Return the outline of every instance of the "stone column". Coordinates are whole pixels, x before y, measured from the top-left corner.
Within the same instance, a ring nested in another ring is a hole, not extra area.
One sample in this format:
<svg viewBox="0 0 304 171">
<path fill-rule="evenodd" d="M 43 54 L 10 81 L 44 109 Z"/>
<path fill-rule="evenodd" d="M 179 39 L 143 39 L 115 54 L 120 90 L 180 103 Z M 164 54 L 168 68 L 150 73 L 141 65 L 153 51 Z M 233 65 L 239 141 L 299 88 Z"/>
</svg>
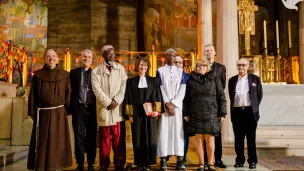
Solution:
<svg viewBox="0 0 304 171">
<path fill-rule="evenodd" d="M 300 64 L 300 83 L 303 84 L 304 84 L 304 73 L 303 75 L 304 71 L 304 2 L 300 2 L 299 5 L 299 47 L 300 61 L 299 66 Z"/>
<path fill-rule="evenodd" d="M 198 0 L 198 25 L 197 23 L 198 31 L 198 52 L 197 59 L 201 59 L 203 56 L 203 49 L 205 45 L 209 44 L 213 44 L 212 33 L 212 1 L 210 0 Z"/>
<path fill-rule="evenodd" d="M 227 104 L 227 116 L 223 124 L 222 129 L 222 141 L 223 145 L 233 144 L 234 138 L 230 117 L 230 102 L 228 94 L 228 82 L 229 78 L 230 78 L 238 73 L 236 65 L 238 58 L 239 60 L 238 41 L 238 34 L 237 11 L 237 0 L 229 0 L 229 2 L 226 0 L 217 0 L 217 35 L 216 40 L 217 62 L 224 64 L 226 67 L 226 73 L 227 81 L 225 90 L 226 94 Z"/>
</svg>

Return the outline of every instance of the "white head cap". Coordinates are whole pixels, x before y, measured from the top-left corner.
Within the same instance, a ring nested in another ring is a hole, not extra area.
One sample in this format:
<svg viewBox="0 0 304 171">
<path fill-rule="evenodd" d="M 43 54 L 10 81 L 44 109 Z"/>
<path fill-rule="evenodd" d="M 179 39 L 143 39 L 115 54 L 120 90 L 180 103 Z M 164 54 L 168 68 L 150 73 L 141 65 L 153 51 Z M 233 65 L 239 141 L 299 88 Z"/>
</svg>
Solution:
<svg viewBox="0 0 304 171">
<path fill-rule="evenodd" d="M 113 46 L 109 45 L 105 45 L 102 49 L 102 53 L 104 53 L 104 51 L 107 51 L 109 49 L 114 49 Z"/>
<path fill-rule="evenodd" d="M 180 56 L 176 56 L 175 61 L 183 61 L 182 57 Z"/>
<path fill-rule="evenodd" d="M 176 51 L 172 48 L 170 48 L 166 50 L 165 55 L 169 54 L 167 53 L 175 52 L 176 54 Z"/>
</svg>

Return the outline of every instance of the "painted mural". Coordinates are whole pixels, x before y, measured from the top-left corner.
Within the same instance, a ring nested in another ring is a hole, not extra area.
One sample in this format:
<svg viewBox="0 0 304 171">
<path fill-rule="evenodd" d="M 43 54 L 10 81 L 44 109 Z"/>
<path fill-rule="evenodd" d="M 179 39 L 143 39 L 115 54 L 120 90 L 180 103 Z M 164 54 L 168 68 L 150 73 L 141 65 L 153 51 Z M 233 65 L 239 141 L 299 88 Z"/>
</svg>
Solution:
<svg viewBox="0 0 304 171">
<path fill-rule="evenodd" d="M 197 47 L 197 32 L 198 10 L 197 0 L 168 0 L 164 1 L 158 0 L 146 0 L 145 3 L 145 50 L 151 50 L 153 44 L 156 51 L 163 51 L 170 47 L 174 47 L 180 51 L 191 51 Z M 212 15 L 214 28 L 216 23 L 216 9 L 215 7 L 216 1 L 214 0 L 212 2 Z M 214 42 L 210 42 L 215 44 L 215 35 L 216 31 L 214 30 L 213 31 Z"/>
<path fill-rule="evenodd" d="M 28 81 L 31 82 L 32 75 L 31 73 L 41 67 L 41 64 L 36 64 L 32 61 L 35 59 L 31 57 L 35 54 L 43 52 L 47 45 L 47 36 L 48 14 L 48 10 L 47 6 L 48 0 L 0 0 L 0 40 L 6 41 L 13 40 L 15 46 L 22 48 L 26 46 L 26 50 L 29 52 L 28 57 Z M 13 83 L 20 85 L 22 81 L 20 72 L 13 72 Z M 14 66 L 19 64 L 15 61 Z"/>
<path fill-rule="evenodd" d="M 146 5 L 145 16 L 145 44 L 146 50 L 150 50 L 153 44 L 156 51 L 162 51 L 169 47 L 173 46 L 189 50 L 196 47 L 197 25 L 197 0 L 177 0 L 155 1 L 147 1 Z"/>
<path fill-rule="evenodd" d="M 25 47 L 30 51 L 42 51 L 47 45 L 47 21 L 48 15 L 47 0 L 0 0 L 0 39 L 7 41 L 8 40 L 13 40 L 15 44 L 20 46 Z"/>
</svg>

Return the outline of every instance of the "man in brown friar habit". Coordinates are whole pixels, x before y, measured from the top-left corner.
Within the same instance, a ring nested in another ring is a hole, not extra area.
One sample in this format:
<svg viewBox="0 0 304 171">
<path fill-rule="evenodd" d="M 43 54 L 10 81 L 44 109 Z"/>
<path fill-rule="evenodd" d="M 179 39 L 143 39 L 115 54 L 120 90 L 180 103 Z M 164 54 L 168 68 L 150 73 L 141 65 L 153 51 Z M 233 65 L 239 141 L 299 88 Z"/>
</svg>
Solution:
<svg viewBox="0 0 304 171">
<path fill-rule="evenodd" d="M 58 56 L 53 49 L 47 49 L 44 54 L 45 64 L 42 69 L 37 70 L 34 74 L 28 100 L 28 115 L 32 117 L 34 121 L 34 126 L 32 132 L 29 151 L 27 168 L 30 170 L 43 171 L 58 170 L 72 166 L 72 156 L 68 121 L 66 109 L 68 108 L 70 101 L 70 95 L 71 89 L 68 72 L 61 69 L 57 66 Z"/>
</svg>

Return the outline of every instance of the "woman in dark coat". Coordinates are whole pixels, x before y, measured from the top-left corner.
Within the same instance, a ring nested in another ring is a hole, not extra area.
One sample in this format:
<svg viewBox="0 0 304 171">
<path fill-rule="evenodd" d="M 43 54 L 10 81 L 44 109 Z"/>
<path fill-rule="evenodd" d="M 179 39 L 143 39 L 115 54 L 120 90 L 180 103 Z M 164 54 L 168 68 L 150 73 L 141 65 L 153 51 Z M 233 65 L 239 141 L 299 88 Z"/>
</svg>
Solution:
<svg viewBox="0 0 304 171">
<path fill-rule="evenodd" d="M 156 164 L 156 152 L 157 148 L 156 133 L 156 118 L 161 111 L 161 103 L 162 99 L 160 87 L 155 77 L 151 77 L 147 76 L 148 70 L 150 65 L 148 59 L 142 58 L 136 61 L 135 68 L 138 73 L 136 76 L 127 80 L 125 101 L 126 105 L 126 113 L 129 117 L 129 121 L 131 122 L 132 136 L 134 155 L 134 163 L 140 171 L 150 170 L 150 165 Z M 152 109 L 152 116 L 147 116 L 143 106 L 147 101 L 153 104 L 154 109 Z"/>
<path fill-rule="evenodd" d="M 214 142 L 214 136 L 216 136 L 220 133 L 221 127 L 221 122 L 224 118 L 227 113 L 226 110 L 226 100 L 224 92 L 220 81 L 210 69 L 211 67 L 207 60 L 197 61 L 195 68 L 193 72 L 191 72 L 189 80 L 187 82 L 186 95 L 184 100 L 183 113 L 186 119 L 189 123 L 187 128 L 187 132 L 191 135 L 195 135 L 196 142 L 196 146 L 199 156 L 200 165 L 197 171 L 203 171 L 205 168 L 204 160 L 203 141 L 206 140 L 206 146 L 208 158 L 208 169 L 212 171 L 216 170 L 213 163 L 214 159 L 214 151 L 215 147 Z"/>
</svg>

